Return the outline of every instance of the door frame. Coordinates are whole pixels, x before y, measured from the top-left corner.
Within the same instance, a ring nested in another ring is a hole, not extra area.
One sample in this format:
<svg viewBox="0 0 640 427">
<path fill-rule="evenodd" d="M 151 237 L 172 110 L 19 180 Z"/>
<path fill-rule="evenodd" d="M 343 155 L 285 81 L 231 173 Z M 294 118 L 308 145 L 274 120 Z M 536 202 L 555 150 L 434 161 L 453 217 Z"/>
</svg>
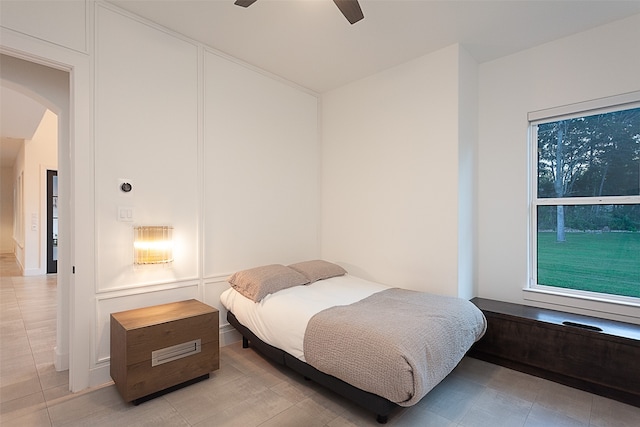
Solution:
<svg viewBox="0 0 640 427">
<path fill-rule="evenodd" d="M 69 370 L 69 389 L 73 392 L 79 392 L 91 386 L 99 385 L 92 371 L 92 332 L 95 327 L 95 305 L 90 302 L 95 300 L 95 254 L 94 239 L 90 236 L 95 236 L 94 172 L 92 64 L 93 58 L 89 52 L 78 52 L 0 27 L 0 53 L 37 64 L 64 71 L 69 74 L 67 95 L 69 103 L 59 112 L 51 109 L 59 115 L 58 161 L 59 181 L 59 194 L 66 203 L 58 205 L 61 211 L 59 250 L 60 259 L 66 260 L 58 264 L 57 331 L 54 359 L 56 370 Z M 23 80 L 34 76 L 15 76 L 14 84 L 29 88 L 33 86 L 33 80 L 24 85 Z M 35 91 L 41 99 L 50 99 L 45 91 Z M 90 17 L 94 7 L 91 3 L 86 17 Z M 3 66 L 0 77 L 5 78 Z"/>
</svg>

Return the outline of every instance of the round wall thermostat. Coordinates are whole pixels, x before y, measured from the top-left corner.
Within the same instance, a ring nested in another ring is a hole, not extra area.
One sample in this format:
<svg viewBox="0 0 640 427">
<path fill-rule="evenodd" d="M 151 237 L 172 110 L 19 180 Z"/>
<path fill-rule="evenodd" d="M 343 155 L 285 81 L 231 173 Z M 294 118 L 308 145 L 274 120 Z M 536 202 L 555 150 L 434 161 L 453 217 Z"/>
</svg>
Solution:
<svg viewBox="0 0 640 427">
<path fill-rule="evenodd" d="M 126 182 L 125 182 L 121 184 L 120 188 L 123 192 L 127 193 L 131 191 L 132 190 L 132 186 L 130 183 Z"/>
</svg>

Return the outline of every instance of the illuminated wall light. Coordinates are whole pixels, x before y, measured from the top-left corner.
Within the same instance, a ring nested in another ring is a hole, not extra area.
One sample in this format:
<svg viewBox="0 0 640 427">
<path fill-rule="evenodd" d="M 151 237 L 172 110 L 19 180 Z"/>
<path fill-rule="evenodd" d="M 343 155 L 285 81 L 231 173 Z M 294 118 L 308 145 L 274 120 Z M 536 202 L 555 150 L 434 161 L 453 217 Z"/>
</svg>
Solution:
<svg viewBox="0 0 640 427">
<path fill-rule="evenodd" d="M 173 262 L 173 227 L 167 226 L 138 226 L 134 228 L 134 264 L 161 264 Z"/>
</svg>

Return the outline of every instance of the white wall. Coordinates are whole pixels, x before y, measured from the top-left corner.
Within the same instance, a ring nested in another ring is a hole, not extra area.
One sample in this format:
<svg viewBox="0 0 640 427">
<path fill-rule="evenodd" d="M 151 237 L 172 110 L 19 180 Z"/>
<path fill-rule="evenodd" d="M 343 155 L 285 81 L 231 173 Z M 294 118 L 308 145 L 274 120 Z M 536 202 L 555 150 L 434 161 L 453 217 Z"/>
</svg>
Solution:
<svg viewBox="0 0 640 427">
<path fill-rule="evenodd" d="M 103 376 L 108 380 L 109 342 L 109 312 L 196 297 L 220 310 L 223 336 L 229 327 L 218 295 L 228 287 L 225 278 L 237 269 L 275 262 L 294 262 L 319 256 L 318 215 L 319 188 L 318 165 L 317 98 L 209 50 L 195 42 L 111 7 L 96 5 L 95 95 L 96 279 L 95 288 L 96 310 L 92 313 L 95 333 L 92 364 L 96 377 Z M 133 225 L 172 225 L 174 229 L 174 262 L 169 266 L 132 266 L 132 229 Z M 118 207 L 133 208 L 133 222 L 118 221 Z M 125 178 L 132 182 L 133 190 L 127 194 L 119 190 L 119 180 Z"/>
<path fill-rule="evenodd" d="M 98 7 L 96 12 L 95 93 L 96 116 L 95 121 L 95 150 L 97 253 L 98 258 L 96 292 L 103 292 L 161 283 L 198 280 L 199 210 L 198 139 L 198 49 L 197 45 L 129 18 L 109 9 Z M 174 227 L 174 261 L 169 269 L 152 266 L 133 267 L 133 225 L 169 225 Z M 131 221 L 119 221 L 118 210 L 122 206 L 133 210 Z M 121 191 L 119 179 L 128 179 L 134 188 L 128 193 Z"/>
<path fill-rule="evenodd" d="M 528 189 L 527 112 L 640 90 L 640 14 L 632 17 L 481 65 L 479 69 L 479 100 L 478 211 L 478 296 L 506 301 L 539 305 L 571 310 L 566 304 L 575 303 L 564 299 L 552 299 L 545 302 L 526 300 L 523 292 L 527 279 L 528 243 Z M 606 316 L 611 307 L 601 304 L 589 304 L 589 311 L 575 310 L 584 313 Z M 634 318 L 623 316 L 623 320 L 640 322 L 640 315 L 637 308 L 628 308 L 623 311 Z"/>
<path fill-rule="evenodd" d="M 23 240 L 15 242 L 15 246 L 8 251 L 14 253 L 24 275 L 41 275 L 46 274 L 46 246 L 47 242 L 46 193 L 46 170 L 57 170 L 58 116 L 49 110 L 45 110 L 43 117 L 32 138 L 24 141 L 13 167 L 9 169 L 10 173 L 8 183 L 2 183 L 10 188 L 3 196 L 11 200 L 9 204 L 13 210 L 13 188 L 18 181 L 19 176 L 22 181 L 22 218 L 17 223 L 22 225 L 22 229 L 19 233 Z M 9 239 L 13 234 L 13 211 L 8 213 L 7 228 Z"/>
<path fill-rule="evenodd" d="M 0 254 L 10 253 L 11 254 L 15 253 L 14 249 L 13 228 L 13 224 L 14 204 L 13 200 L 14 196 L 14 185 L 15 181 L 12 167 L 2 167 L 0 170 L 0 196 L 1 200 L 0 207 Z"/>
<path fill-rule="evenodd" d="M 219 296 L 229 285 L 223 280 L 234 271 L 258 265 L 274 263 L 291 263 L 319 257 L 319 181 L 318 100 L 316 96 L 304 92 L 210 51 L 204 51 L 204 151 L 203 155 L 204 201 L 204 230 L 203 275 L 205 279 L 205 302 L 218 306 L 221 311 L 222 323 L 226 324 L 226 312 L 219 302 Z"/>
<path fill-rule="evenodd" d="M 17 154 L 14 162 L 14 166 L 11 171 L 12 175 L 11 181 L 13 184 L 16 192 L 14 205 L 15 207 L 14 216 L 15 224 L 13 238 L 14 236 L 14 252 L 16 260 L 22 272 L 24 269 L 26 253 L 25 242 L 25 223 L 24 204 L 25 158 L 25 148 L 23 143 Z"/>
<path fill-rule="evenodd" d="M 319 256 L 319 179 L 318 98 L 213 53 L 205 52 L 205 133 L 204 162 L 205 197 L 205 246 L 204 275 L 208 277 L 224 274 L 263 263 L 292 263 Z"/>
<path fill-rule="evenodd" d="M 97 372 L 103 372 L 109 361 L 109 325 L 111 312 L 199 297 L 199 235 L 198 114 L 198 46 L 107 8 L 96 7 L 95 71 L 95 127 L 96 281 L 94 288 L 96 299 L 96 314 L 91 314 L 94 325 L 96 345 L 92 365 Z M 169 265 L 133 266 L 133 228 L 137 225 L 169 225 L 174 227 L 174 262 Z M 120 221 L 118 213 L 120 208 L 130 209 L 133 214 L 129 221 Z M 120 190 L 121 179 L 131 182 L 133 189 L 128 194 Z"/>
<path fill-rule="evenodd" d="M 88 7 L 86 0 L 58 0 L 2 0 L 0 19 L 0 25 L 22 34 L 29 35 L 48 42 L 82 52 L 86 51 L 87 41 L 85 33 L 88 29 L 85 23 Z M 64 22 L 54 18 L 64 17 Z"/>
<path fill-rule="evenodd" d="M 477 240 L 476 219 L 477 193 L 476 188 L 478 125 L 478 64 L 462 47 L 459 51 L 459 59 L 458 124 L 458 138 L 459 142 L 458 163 L 458 287 L 457 296 L 468 299 L 477 295 L 477 284 L 475 278 L 477 267 L 476 246 Z"/>
<path fill-rule="evenodd" d="M 41 122 L 31 140 L 26 140 L 24 144 L 24 212 L 24 255 L 22 267 L 24 275 L 39 275 L 46 274 L 46 173 L 47 169 L 57 170 L 57 156 L 58 116 L 49 110 L 46 110 Z"/>
<path fill-rule="evenodd" d="M 25 23 L 34 12 L 27 6 L 2 21 L 2 52 L 34 60 L 58 64 L 71 70 L 72 117 L 73 131 L 69 144 L 70 172 L 74 177 L 70 199 L 75 250 L 63 264 L 76 267 L 70 283 L 60 282 L 62 294 L 70 300 L 71 354 L 70 387 L 75 391 L 109 381 L 109 312 L 195 297 L 220 308 L 219 295 L 227 286 L 224 279 L 237 268 L 263 263 L 295 261 L 319 256 L 319 160 L 317 97 L 217 54 L 197 43 L 140 19 L 107 4 L 89 2 L 85 25 L 88 31 L 76 33 L 73 41 L 62 42 L 56 28 L 66 24 L 76 27 L 79 14 L 60 15 L 61 22 L 44 30 L 52 33 L 46 37 Z M 173 225 L 178 247 L 172 267 L 132 268 L 132 224 L 166 224 Z M 117 219 L 117 207 L 132 207 L 135 219 L 128 224 Z M 128 196 L 118 190 L 119 178 L 129 178 L 134 190 Z M 88 59 L 94 72 L 89 74 L 84 59 Z M 251 110 L 251 115 L 238 122 L 239 117 Z M 221 317 L 222 331 L 229 327 Z"/>
<path fill-rule="evenodd" d="M 214 276 L 253 266 L 260 263 L 291 263 L 319 256 L 319 185 L 318 98 L 207 51 L 205 55 L 205 140 L 204 155 L 206 255 L 204 264 L 205 276 Z"/>
<path fill-rule="evenodd" d="M 322 258 L 342 263 L 351 273 L 396 286 L 448 295 L 469 295 L 473 266 L 468 251 L 461 251 L 459 239 L 460 225 L 469 221 L 468 211 L 464 211 L 465 220 L 460 222 L 461 199 L 471 200 L 472 195 L 459 193 L 459 186 L 469 187 L 471 180 L 468 174 L 461 177 L 460 162 L 472 163 L 475 129 L 461 126 L 460 119 L 475 111 L 473 104 L 464 108 L 465 115 L 461 115 L 461 101 L 476 99 L 473 80 L 463 86 L 459 80 L 475 70 L 475 64 L 459 46 L 455 45 L 327 93 L 322 97 Z M 462 276 L 465 283 L 459 290 Z M 464 229 L 467 233 L 471 226 L 465 225 Z M 473 205 L 465 201 L 464 207 Z"/>
</svg>

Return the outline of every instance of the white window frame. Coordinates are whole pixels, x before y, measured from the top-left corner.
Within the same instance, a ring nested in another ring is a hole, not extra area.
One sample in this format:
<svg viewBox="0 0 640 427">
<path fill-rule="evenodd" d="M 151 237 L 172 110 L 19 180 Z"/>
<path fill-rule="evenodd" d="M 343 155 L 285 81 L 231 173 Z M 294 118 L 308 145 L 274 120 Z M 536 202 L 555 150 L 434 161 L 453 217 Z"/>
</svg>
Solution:
<svg viewBox="0 0 640 427">
<path fill-rule="evenodd" d="M 640 298 L 612 295 L 537 284 L 537 211 L 539 206 L 573 205 L 603 205 L 640 204 L 640 195 L 628 196 L 580 197 L 554 198 L 538 198 L 537 131 L 538 125 L 561 120 L 640 107 L 640 90 L 620 95 L 528 113 L 529 129 L 529 247 L 528 280 L 527 286 L 524 290 L 524 299 L 551 304 L 555 304 L 587 310 L 640 318 L 640 313 L 637 309 L 640 305 Z"/>
</svg>

